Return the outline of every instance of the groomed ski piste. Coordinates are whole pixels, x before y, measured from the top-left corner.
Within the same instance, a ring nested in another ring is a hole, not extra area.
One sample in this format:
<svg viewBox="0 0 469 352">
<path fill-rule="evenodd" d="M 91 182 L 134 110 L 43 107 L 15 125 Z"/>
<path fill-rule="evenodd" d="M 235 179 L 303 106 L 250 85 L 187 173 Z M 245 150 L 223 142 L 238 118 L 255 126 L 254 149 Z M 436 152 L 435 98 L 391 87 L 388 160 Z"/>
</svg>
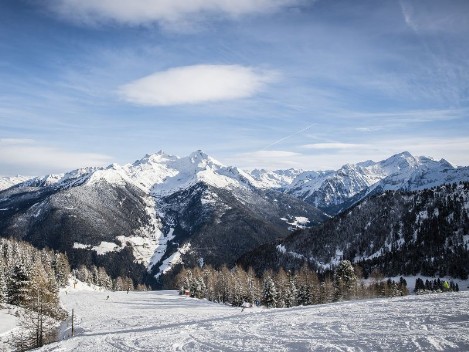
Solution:
<svg viewBox="0 0 469 352">
<path fill-rule="evenodd" d="M 61 292 L 61 299 L 67 312 L 75 311 L 75 336 L 70 337 L 70 325 L 63 327 L 62 341 L 45 346 L 39 351 L 247 351 L 469 351 L 469 291 L 420 295 L 411 295 L 404 297 L 342 302 L 312 306 L 278 309 L 232 307 L 179 295 L 174 291 L 120 292 L 98 291 L 81 287 L 76 289 L 69 288 Z"/>
</svg>

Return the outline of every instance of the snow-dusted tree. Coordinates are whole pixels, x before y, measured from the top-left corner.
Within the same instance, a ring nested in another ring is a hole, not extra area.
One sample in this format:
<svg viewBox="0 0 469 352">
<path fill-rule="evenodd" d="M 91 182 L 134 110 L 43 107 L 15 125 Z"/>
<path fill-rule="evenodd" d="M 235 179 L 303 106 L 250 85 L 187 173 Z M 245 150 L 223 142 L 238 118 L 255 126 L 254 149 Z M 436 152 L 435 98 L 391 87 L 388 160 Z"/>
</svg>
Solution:
<svg viewBox="0 0 469 352">
<path fill-rule="evenodd" d="M 27 345 L 31 348 L 40 347 L 49 342 L 55 341 L 56 337 L 56 331 L 59 321 L 66 317 L 66 312 L 60 308 L 58 293 L 58 286 L 54 276 L 50 274 L 46 268 L 51 271 L 50 263 L 46 261 L 46 266 L 41 261 L 40 256 L 36 256 L 35 260 L 31 268 L 31 277 L 28 283 L 28 297 L 24 304 L 25 310 L 21 311 L 20 318 L 21 334 L 15 338 L 16 342 L 21 346 Z"/>
<path fill-rule="evenodd" d="M 236 306 L 241 306 L 247 299 L 248 294 L 247 293 L 247 285 L 246 272 L 239 266 L 235 266 L 231 272 L 230 279 L 230 303 Z"/>
<path fill-rule="evenodd" d="M 125 286 L 124 281 L 120 276 L 115 280 L 114 281 L 114 285 L 113 289 L 116 291 L 123 291 L 125 290 Z"/>
<path fill-rule="evenodd" d="M 183 268 L 177 276 L 176 279 L 176 283 L 178 288 L 181 295 L 190 290 L 193 276 L 192 275 L 192 271 L 189 269 Z"/>
<path fill-rule="evenodd" d="M 290 298 L 286 298 L 292 295 L 289 293 L 290 289 L 289 274 L 282 268 L 281 267 L 274 277 L 274 281 L 277 291 L 277 301 L 276 306 L 280 308 L 288 306 L 286 300 Z"/>
<path fill-rule="evenodd" d="M 217 276 L 216 283 L 217 301 L 223 303 L 227 302 L 228 300 L 230 288 L 229 290 L 229 282 L 230 272 L 226 265 L 223 265 L 220 271 L 218 271 Z"/>
<path fill-rule="evenodd" d="M 5 261 L 0 252 L 0 308 L 3 303 L 7 303 L 8 299 L 7 279 L 6 272 L 6 268 Z"/>
<path fill-rule="evenodd" d="M 250 267 L 246 275 L 246 284 L 248 296 L 247 301 L 252 304 L 260 303 L 261 297 L 261 289 L 259 280 L 256 276 L 254 271 L 252 267 Z"/>
<path fill-rule="evenodd" d="M 296 276 L 297 300 L 299 305 L 307 305 L 316 304 L 320 302 L 320 283 L 317 275 L 314 271 L 310 269 L 306 263 L 305 263 L 298 272 Z"/>
<path fill-rule="evenodd" d="M 334 277 L 335 297 L 336 300 L 345 299 L 350 299 L 353 295 L 357 279 L 354 269 L 350 261 L 346 260 L 342 260 L 337 268 L 334 273 Z"/>
<path fill-rule="evenodd" d="M 67 285 L 69 276 L 70 276 L 71 271 L 69 262 L 66 254 L 61 253 L 57 253 L 54 258 L 53 265 L 55 272 L 57 282 L 60 287 L 63 287 Z"/>
<path fill-rule="evenodd" d="M 92 281 L 91 283 L 98 286 L 100 285 L 100 281 L 98 269 L 96 266 L 92 265 L 90 270 Z"/>
<path fill-rule="evenodd" d="M 272 274 L 268 272 L 264 273 L 263 285 L 262 304 L 269 308 L 272 308 L 277 306 L 277 290 L 274 282 L 272 278 Z"/>
<path fill-rule="evenodd" d="M 203 278 L 206 285 L 206 295 L 207 299 L 211 301 L 215 301 L 216 299 L 216 271 L 209 265 L 205 265 L 203 269 Z"/>
<path fill-rule="evenodd" d="M 327 277 L 321 282 L 320 287 L 320 294 L 319 303 L 329 303 L 333 301 L 334 299 L 335 288 L 333 283 L 329 276 L 325 276 Z"/>
<path fill-rule="evenodd" d="M 104 268 L 103 267 L 99 267 L 98 269 L 97 278 L 97 285 L 109 290 L 113 289 L 112 288 L 112 280 L 106 272 Z"/>
<path fill-rule="evenodd" d="M 292 307 L 297 305 L 297 292 L 296 281 L 296 277 L 289 272 L 288 273 L 288 286 L 286 292 L 285 290 L 284 298 L 285 306 L 288 307 Z"/>
<path fill-rule="evenodd" d="M 8 284 L 8 303 L 15 305 L 22 306 L 26 305 L 30 298 L 29 285 L 30 279 L 27 273 L 27 270 L 21 262 L 17 262 L 14 266 L 9 277 Z"/>
<path fill-rule="evenodd" d="M 92 275 L 91 274 L 87 267 L 83 265 L 82 265 L 77 269 L 79 270 L 74 270 L 76 276 L 78 280 L 88 283 L 93 283 Z"/>
</svg>

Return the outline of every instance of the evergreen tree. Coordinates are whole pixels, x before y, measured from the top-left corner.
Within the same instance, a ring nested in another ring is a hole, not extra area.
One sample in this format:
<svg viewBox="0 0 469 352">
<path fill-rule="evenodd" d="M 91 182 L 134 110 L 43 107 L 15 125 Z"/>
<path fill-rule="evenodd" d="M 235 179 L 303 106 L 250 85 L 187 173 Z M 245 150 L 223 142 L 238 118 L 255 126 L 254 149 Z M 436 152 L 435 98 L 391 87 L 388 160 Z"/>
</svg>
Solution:
<svg viewBox="0 0 469 352">
<path fill-rule="evenodd" d="M 288 287 L 286 291 L 286 293 L 284 297 L 285 305 L 287 307 L 292 307 L 297 305 L 297 292 L 295 276 L 288 272 Z"/>
<path fill-rule="evenodd" d="M 264 275 L 263 285 L 262 304 L 266 306 L 268 308 L 272 308 L 277 306 L 277 290 L 275 286 L 275 284 L 271 276 L 267 273 Z"/>
<path fill-rule="evenodd" d="M 351 262 L 347 260 L 344 260 L 340 262 L 338 267 L 335 271 L 334 276 L 335 298 L 336 300 L 345 299 L 350 299 L 355 291 L 355 287 L 357 279 Z"/>
<path fill-rule="evenodd" d="M 69 263 L 66 254 L 61 253 L 57 253 L 55 257 L 54 266 L 55 273 L 57 282 L 60 287 L 64 287 L 67 285 L 69 276 L 70 276 L 71 271 Z"/>
<path fill-rule="evenodd" d="M 29 283 L 29 278 L 27 274 L 26 269 L 23 264 L 18 262 L 13 268 L 9 279 L 8 286 L 8 303 L 20 306 L 24 306 L 30 300 Z"/>
<path fill-rule="evenodd" d="M 8 301 L 7 277 L 6 276 L 5 271 L 6 267 L 5 266 L 3 257 L 0 252 L 0 308 L 3 303 L 7 303 Z"/>
</svg>

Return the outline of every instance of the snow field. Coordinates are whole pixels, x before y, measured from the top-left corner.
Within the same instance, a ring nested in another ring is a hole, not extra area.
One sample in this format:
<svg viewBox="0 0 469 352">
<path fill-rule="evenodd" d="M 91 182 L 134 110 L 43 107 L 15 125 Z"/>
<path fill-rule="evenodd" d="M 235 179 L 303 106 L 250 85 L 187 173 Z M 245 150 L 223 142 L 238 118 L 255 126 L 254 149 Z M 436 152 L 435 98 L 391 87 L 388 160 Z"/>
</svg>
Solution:
<svg viewBox="0 0 469 352">
<path fill-rule="evenodd" d="M 285 309 L 236 308 L 176 295 L 176 291 L 124 292 L 96 292 L 69 289 L 67 294 L 62 293 L 62 300 L 67 311 L 75 310 L 77 336 L 43 347 L 42 351 L 234 351 L 469 351 L 469 292 L 434 294 L 338 303 Z"/>
</svg>

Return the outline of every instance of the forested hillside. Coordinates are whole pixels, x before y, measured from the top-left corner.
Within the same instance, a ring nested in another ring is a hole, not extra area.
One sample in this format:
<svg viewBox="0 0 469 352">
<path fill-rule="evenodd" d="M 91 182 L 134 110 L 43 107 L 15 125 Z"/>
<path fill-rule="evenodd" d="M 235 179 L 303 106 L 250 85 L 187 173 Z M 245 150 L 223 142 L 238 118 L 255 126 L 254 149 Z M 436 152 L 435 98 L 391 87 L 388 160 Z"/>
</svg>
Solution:
<svg viewBox="0 0 469 352">
<path fill-rule="evenodd" d="M 246 267 L 253 266 L 259 273 L 268 268 L 297 268 L 307 261 L 313 268 L 321 271 L 332 269 L 341 259 L 347 259 L 360 265 L 367 276 L 374 269 L 378 269 L 386 275 L 435 275 L 467 278 L 469 271 L 469 219 L 468 215 L 469 203 L 469 183 L 444 185 L 431 189 L 413 192 L 389 191 L 365 200 L 334 218 L 315 228 L 297 231 L 281 242 L 264 246 L 242 257 L 239 262 Z"/>
<path fill-rule="evenodd" d="M 15 307 L 22 328 L 10 337 L 10 344 L 15 350 L 22 351 L 34 347 L 38 347 L 53 341 L 57 338 L 57 329 L 60 323 L 67 317 L 68 313 L 62 309 L 59 300 L 59 289 L 68 285 L 72 276 L 69 262 L 66 254 L 46 249 L 40 250 L 25 242 L 2 238 L 0 242 L 0 307 Z M 80 269 L 74 270 L 73 283 L 76 279 L 111 290 L 134 290 L 134 284 L 130 278 L 122 277 L 113 280 L 102 267 L 91 266 L 91 270 L 81 265 Z M 146 289 L 142 285 L 136 289 Z"/>
</svg>

